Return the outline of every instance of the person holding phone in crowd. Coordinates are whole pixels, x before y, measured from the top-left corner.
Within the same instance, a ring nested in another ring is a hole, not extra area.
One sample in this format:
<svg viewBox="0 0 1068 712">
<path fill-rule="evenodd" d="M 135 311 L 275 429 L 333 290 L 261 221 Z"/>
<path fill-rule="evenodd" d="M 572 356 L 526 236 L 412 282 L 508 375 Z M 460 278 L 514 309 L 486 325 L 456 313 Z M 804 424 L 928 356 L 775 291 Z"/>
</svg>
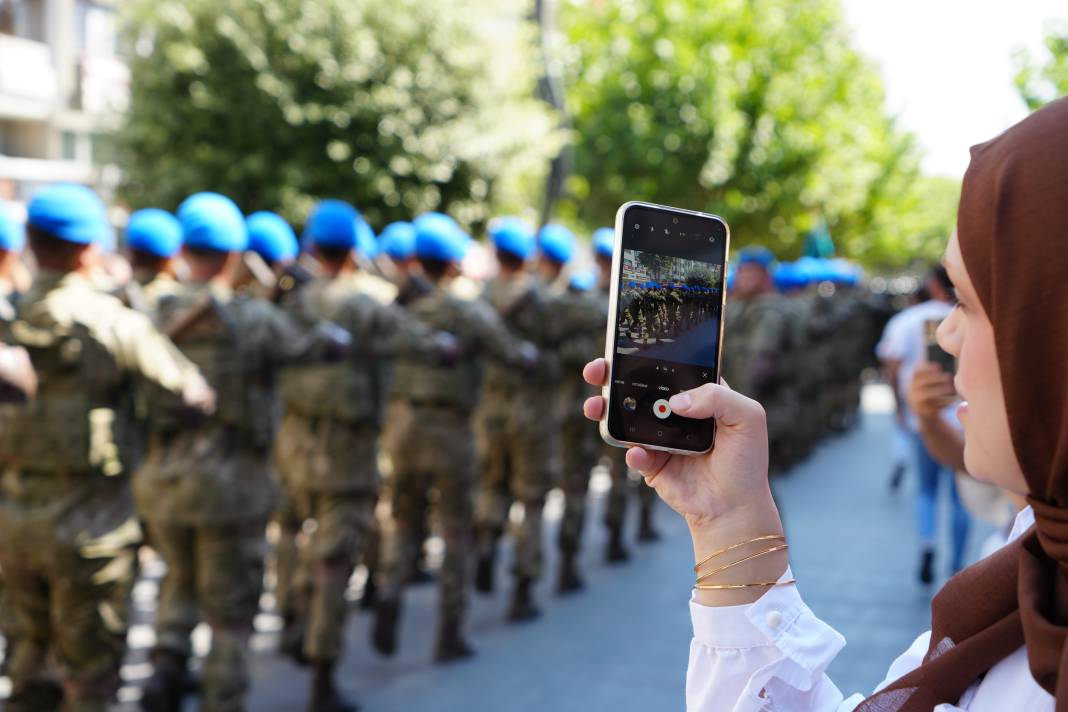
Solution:
<svg viewBox="0 0 1068 712">
<path fill-rule="evenodd" d="M 908 432 L 913 450 L 915 467 L 919 481 L 916 506 L 916 520 L 921 549 L 918 577 L 921 583 L 930 585 L 934 580 L 935 550 L 938 494 L 943 480 L 948 480 L 952 511 L 952 572 L 959 571 L 963 566 L 971 519 L 961 500 L 952 471 L 932 456 L 920 434 L 920 422 L 907 406 L 907 393 L 913 374 L 920 365 L 928 363 L 925 330 L 929 322 L 938 323 L 952 311 L 952 285 L 945 267 L 938 265 L 930 270 L 924 287 L 931 297 L 925 302 L 906 308 L 888 322 L 876 351 L 894 391 L 898 423 Z M 955 416 L 951 407 L 945 415 L 948 427 L 956 427 Z"/>
<path fill-rule="evenodd" d="M 782 524 L 767 482 L 767 430 L 761 405 L 720 384 L 709 384 L 671 397 L 672 411 L 688 418 L 715 418 L 719 428 L 714 450 L 702 456 L 678 456 L 634 446 L 626 458 L 687 521 L 692 535 L 698 580 L 690 603 L 694 629 L 687 679 L 687 706 L 690 711 L 873 712 L 930 712 L 1065 709 L 1055 700 L 1068 700 L 1067 626 L 1068 516 L 1068 326 L 1063 319 L 1068 302 L 1068 253 L 1055 243 L 1068 223 L 1068 98 L 1046 106 L 993 140 L 972 148 L 972 161 L 963 182 L 957 227 L 943 258 L 954 287 L 956 304 L 937 330 L 940 345 L 959 360 L 954 382 L 963 402 L 958 411 L 965 435 L 964 463 L 971 475 L 1025 497 L 1028 504 L 1018 515 L 1006 546 L 951 578 L 932 602 L 932 630 L 920 636 L 891 666 L 873 696 L 844 696 L 824 672 L 846 641 L 803 603 L 790 570 Z M 603 383 L 607 365 L 600 358 L 586 366 L 583 376 L 592 384 Z M 605 409 L 601 396 L 586 401 L 586 417 L 601 419 Z"/>
</svg>

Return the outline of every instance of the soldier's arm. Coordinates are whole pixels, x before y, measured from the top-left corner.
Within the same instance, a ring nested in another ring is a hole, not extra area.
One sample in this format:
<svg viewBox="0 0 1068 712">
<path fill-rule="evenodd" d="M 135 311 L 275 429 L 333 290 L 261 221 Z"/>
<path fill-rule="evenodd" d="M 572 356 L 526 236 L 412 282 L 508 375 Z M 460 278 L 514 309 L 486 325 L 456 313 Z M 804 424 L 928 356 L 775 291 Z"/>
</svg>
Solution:
<svg viewBox="0 0 1068 712">
<path fill-rule="evenodd" d="M 112 321 L 108 330 L 94 334 L 98 340 L 111 352 L 120 368 L 134 374 L 180 398 L 185 407 L 205 414 L 214 411 L 216 396 L 195 365 L 181 353 L 171 340 L 159 331 L 147 316 L 121 306 L 117 318 Z"/>
<path fill-rule="evenodd" d="M 19 346 L 0 344 L 0 403 L 22 403 L 32 398 L 36 393 L 38 382 L 36 372 L 26 350 Z"/>
<path fill-rule="evenodd" d="M 401 354 L 412 357 L 455 358 L 457 346 L 454 336 L 432 328 L 395 304 L 383 305 L 369 300 L 359 317 L 364 325 L 362 332 L 368 335 L 364 348 L 370 356 L 385 358 Z"/>
<path fill-rule="evenodd" d="M 262 300 L 254 300 L 246 304 L 245 316 L 250 323 L 245 326 L 250 339 L 274 366 L 299 361 L 323 361 L 336 360 L 347 354 L 352 347 L 351 333 L 337 324 L 322 319 L 306 327 L 277 306 Z"/>
<path fill-rule="evenodd" d="M 525 370 L 531 369 L 538 363 L 540 356 L 538 349 L 534 344 L 520 339 L 513 335 L 499 314 L 489 303 L 481 298 L 468 303 L 468 313 L 473 340 L 480 352 L 490 359 L 503 364 Z"/>
</svg>

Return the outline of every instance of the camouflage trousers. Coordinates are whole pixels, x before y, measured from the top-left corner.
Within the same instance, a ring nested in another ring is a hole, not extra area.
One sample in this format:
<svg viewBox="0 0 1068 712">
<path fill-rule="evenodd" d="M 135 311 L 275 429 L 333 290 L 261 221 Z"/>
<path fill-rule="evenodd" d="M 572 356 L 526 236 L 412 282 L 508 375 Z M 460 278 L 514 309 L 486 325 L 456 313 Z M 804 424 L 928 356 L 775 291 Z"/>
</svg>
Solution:
<svg viewBox="0 0 1068 712">
<path fill-rule="evenodd" d="M 119 670 L 126 647 L 126 604 L 133 585 L 136 553 L 141 537 L 126 481 L 93 477 L 95 481 L 47 475 L 24 476 L 8 473 L 4 478 L 0 517 L 0 565 L 4 572 L 7 597 L 20 635 L 6 670 L 12 682 L 12 695 L 4 708 L 14 712 L 43 710 L 31 691 L 50 671 L 49 660 L 54 657 L 64 689 L 65 710 L 104 712 L 119 685 Z"/>
<path fill-rule="evenodd" d="M 424 406 L 395 408 L 389 436 L 392 465 L 391 501 L 392 517 L 384 532 L 380 581 L 384 597 L 398 597 L 429 528 L 425 520 L 429 511 L 434 513 L 444 541 L 444 557 L 440 573 L 439 624 L 460 623 L 465 609 L 465 585 L 468 556 L 473 536 L 473 492 L 475 483 L 476 459 L 469 414 L 452 409 Z"/>
<path fill-rule="evenodd" d="M 562 433 L 563 451 L 563 468 L 560 486 L 564 496 L 564 508 L 559 531 L 559 547 L 563 552 L 574 553 L 579 552 L 585 519 L 586 503 L 589 486 L 591 469 L 596 465 L 600 455 L 600 439 L 595 424 L 587 420 L 571 418 L 565 420 Z"/>
<path fill-rule="evenodd" d="M 211 628 L 212 642 L 202 673 L 202 711 L 225 712 L 243 710 L 249 686 L 248 647 L 262 588 L 265 554 L 264 521 L 241 523 L 198 526 L 149 522 L 151 542 L 167 564 L 167 571 L 161 583 L 156 629 L 157 647 L 184 657 L 191 656 L 190 634 L 202 618 Z"/>
<path fill-rule="evenodd" d="M 506 527 L 510 506 L 516 500 L 523 505 L 524 515 L 515 532 L 515 551 L 514 574 L 523 579 L 538 579 L 542 569 L 542 517 L 546 495 L 557 482 L 560 469 L 560 424 L 556 414 L 555 393 L 549 392 L 525 391 L 506 399 L 498 393 L 484 394 L 482 405 L 475 419 L 476 436 L 482 468 L 476 502 L 476 521 L 480 534 L 480 547 L 493 546 Z"/>
<path fill-rule="evenodd" d="M 341 658 L 348 607 L 346 593 L 350 577 L 368 545 L 373 524 L 377 496 L 371 492 L 343 493 L 298 491 L 293 493 L 300 519 L 314 522 L 315 526 L 306 544 L 300 552 L 296 580 L 293 585 L 297 615 L 306 619 L 303 654 L 314 662 L 334 662 Z"/>
<path fill-rule="evenodd" d="M 304 655 L 313 661 L 330 662 L 340 659 L 343 651 L 344 625 L 348 608 L 346 593 L 352 572 L 368 547 L 373 527 L 379 487 L 377 428 L 365 424 L 287 414 L 276 438 L 276 458 L 286 494 L 287 508 L 282 511 L 284 548 L 279 551 L 279 608 L 292 619 L 305 621 Z M 310 534 L 303 547 L 297 548 L 294 536 L 306 521 L 311 523 Z M 284 539 L 287 528 L 291 537 Z"/>
</svg>

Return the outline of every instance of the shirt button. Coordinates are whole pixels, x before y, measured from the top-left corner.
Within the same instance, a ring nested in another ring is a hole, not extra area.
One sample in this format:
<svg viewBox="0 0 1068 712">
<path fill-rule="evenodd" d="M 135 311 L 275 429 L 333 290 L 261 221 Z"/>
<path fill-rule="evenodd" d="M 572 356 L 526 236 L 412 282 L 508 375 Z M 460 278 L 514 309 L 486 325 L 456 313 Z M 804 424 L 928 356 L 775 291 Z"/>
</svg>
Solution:
<svg viewBox="0 0 1068 712">
<path fill-rule="evenodd" d="M 767 625 L 771 628 L 778 628 L 782 623 L 782 614 L 779 612 L 774 610 L 767 613 L 765 618 Z"/>
</svg>

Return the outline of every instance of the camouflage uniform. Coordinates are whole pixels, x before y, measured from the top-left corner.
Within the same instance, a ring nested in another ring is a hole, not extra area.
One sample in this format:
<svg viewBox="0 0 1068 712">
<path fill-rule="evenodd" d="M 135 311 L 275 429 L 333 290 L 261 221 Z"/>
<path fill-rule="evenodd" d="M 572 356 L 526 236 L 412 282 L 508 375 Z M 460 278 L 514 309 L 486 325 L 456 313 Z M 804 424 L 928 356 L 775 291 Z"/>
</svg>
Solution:
<svg viewBox="0 0 1068 712">
<path fill-rule="evenodd" d="M 483 361 L 492 360 L 502 368 L 515 368 L 519 356 L 507 329 L 490 306 L 479 300 L 466 300 L 455 295 L 447 283 L 438 283 L 429 294 L 413 299 L 407 306 L 414 317 L 429 326 L 452 333 L 458 341 L 461 358 L 456 364 L 403 355 L 397 360 L 390 421 L 384 440 L 392 462 L 392 526 L 387 530 L 380 578 L 383 601 L 397 602 L 411 562 L 421 547 L 427 509 L 433 504 L 446 549 L 440 575 L 439 658 L 445 638 L 457 635 L 465 607 L 464 594 L 467 553 L 472 543 L 473 502 L 477 471 L 470 416 L 476 407 Z"/>
<path fill-rule="evenodd" d="M 424 354 L 431 349 L 428 331 L 408 323 L 400 309 L 386 306 L 360 290 L 358 281 L 346 277 L 312 283 L 293 294 L 284 307 L 300 321 L 309 324 L 324 318 L 351 333 L 354 347 L 348 358 L 335 363 L 298 364 L 283 370 L 280 382 L 284 416 L 276 444 L 277 463 L 299 521 L 311 520 L 317 523 L 298 568 L 311 574 L 305 585 L 290 583 L 295 601 L 284 602 L 297 616 L 308 615 L 302 653 L 314 662 L 336 662 L 341 656 L 347 604 L 345 595 L 348 579 L 368 544 L 379 490 L 378 443 L 388 382 L 388 357 L 401 348 L 412 348 Z"/>
<path fill-rule="evenodd" d="M 265 550 L 264 527 L 277 502 L 277 486 L 269 457 L 274 425 L 273 377 L 278 364 L 306 353 L 312 343 L 290 318 L 265 301 L 234 296 L 229 290 L 211 284 L 186 285 L 160 304 L 161 321 L 169 326 L 180 349 L 200 367 L 218 395 L 217 412 L 203 423 L 187 424 L 153 418 L 150 451 L 133 484 L 138 506 L 149 526 L 152 542 L 168 565 L 162 584 L 157 622 L 157 650 L 185 660 L 191 653 L 189 635 L 202 617 L 212 628 L 212 646 L 203 668 L 202 700 L 204 710 L 240 710 L 248 688 L 247 647 L 261 591 Z M 182 315 L 200 311 L 200 318 Z M 177 332 L 184 319 L 186 327 Z"/>
<path fill-rule="evenodd" d="M 57 654 L 65 684 L 66 710 L 105 710 L 119 683 L 119 668 L 125 649 L 125 629 L 116 591 L 127 592 L 132 581 L 134 552 L 130 547 L 141 538 L 117 441 L 127 424 L 119 407 L 135 378 L 145 379 L 170 397 L 169 406 L 181 403 L 177 396 L 201 379 L 195 367 L 142 315 L 124 307 L 116 298 L 103 294 L 82 275 L 42 272 L 22 303 L 10 337 L 28 348 L 41 381 L 37 397 L 0 425 L 0 459 L 4 464 L 0 510 L 0 558 L 22 636 L 8 668 L 14 687 L 8 710 L 41 709 L 25 695 L 40 675 L 49 652 Z"/>
<path fill-rule="evenodd" d="M 775 470 L 782 466 L 782 447 L 785 434 L 792 424 L 790 402 L 781 397 L 781 380 L 792 376 L 782 371 L 789 351 L 787 313 L 780 295 L 770 292 L 748 298 L 736 297 L 728 301 L 725 320 L 730 336 L 723 343 L 722 375 L 732 389 L 761 402 L 767 414 L 771 468 Z"/>
<path fill-rule="evenodd" d="M 590 474 L 599 457 L 601 440 L 596 425 L 585 418 L 581 409 L 586 398 L 596 394 L 596 390 L 585 384 L 580 375 L 584 365 L 601 353 L 603 329 L 607 319 L 607 310 L 601 300 L 592 294 L 568 289 L 560 295 L 556 318 L 566 323 L 567 338 L 560 351 L 562 374 L 560 387 L 562 431 L 563 470 L 560 485 L 565 497 L 565 504 L 559 532 L 559 547 L 567 555 L 574 556 L 580 549 Z"/>
<path fill-rule="evenodd" d="M 560 427 L 557 385 L 561 372 L 557 351 L 564 334 L 556 300 L 542 283 L 530 274 L 521 274 L 512 279 L 495 279 L 486 284 L 484 298 L 497 310 L 515 338 L 532 342 L 541 352 L 538 365 L 532 372 L 523 373 L 495 364 L 488 364 L 475 420 L 475 429 L 482 467 L 476 510 L 482 570 L 490 567 L 498 539 L 504 530 L 512 500 L 523 503 L 525 514 L 516 534 L 514 571 L 522 587 L 541 575 L 542 560 L 541 535 L 543 505 L 548 491 L 558 482 L 560 469 Z M 486 581 L 480 581 L 480 589 L 487 590 Z"/>
</svg>

